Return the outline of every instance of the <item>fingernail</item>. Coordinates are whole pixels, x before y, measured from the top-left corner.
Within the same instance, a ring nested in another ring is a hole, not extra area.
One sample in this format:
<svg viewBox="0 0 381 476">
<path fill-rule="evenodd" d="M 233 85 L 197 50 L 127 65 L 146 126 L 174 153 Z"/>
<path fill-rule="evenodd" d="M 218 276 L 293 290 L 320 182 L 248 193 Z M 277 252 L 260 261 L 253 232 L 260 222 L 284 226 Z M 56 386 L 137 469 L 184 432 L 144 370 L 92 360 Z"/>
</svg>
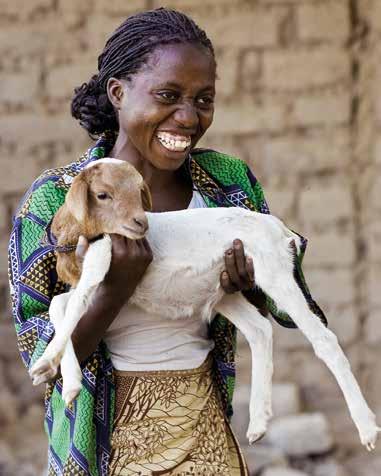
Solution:
<svg viewBox="0 0 381 476">
<path fill-rule="evenodd" d="M 78 239 L 77 245 L 78 244 L 80 246 L 85 246 L 86 242 L 86 240 L 84 236 L 82 235 L 80 235 Z"/>
</svg>

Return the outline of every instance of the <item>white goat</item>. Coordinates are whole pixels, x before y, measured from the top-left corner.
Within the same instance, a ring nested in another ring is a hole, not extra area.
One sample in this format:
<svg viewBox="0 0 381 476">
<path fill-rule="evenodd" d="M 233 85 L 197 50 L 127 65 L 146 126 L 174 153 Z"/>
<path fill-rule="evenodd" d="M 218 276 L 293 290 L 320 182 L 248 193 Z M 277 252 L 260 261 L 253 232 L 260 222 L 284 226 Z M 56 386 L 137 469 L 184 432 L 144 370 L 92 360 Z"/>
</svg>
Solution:
<svg viewBox="0 0 381 476">
<path fill-rule="evenodd" d="M 247 436 L 251 444 L 264 434 L 271 416 L 272 342 L 272 326 L 240 293 L 226 295 L 220 285 L 220 274 L 225 267 L 223 253 L 235 238 L 242 239 L 247 257 L 252 257 L 255 267 L 256 285 L 274 300 L 278 308 L 289 314 L 311 343 L 317 356 L 324 361 L 338 381 L 363 444 L 369 450 L 374 449 L 379 429 L 373 412 L 369 408 L 351 371 L 350 366 L 335 336 L 311 311 L 293 275 L 295 254 L 300 249 L 301 241 L 299 236 L 290 230 L 276 217 L 237 208 L 203 208 L 162 213 L 145 213 L 150 228 L 146 235 L 153 253 L 153 260 L 128 303 L 140 306 L 149 314 L 183 320 L 194 314 L 209 322 L 214 311 L 222 314 L 240 330 L 248 341 L 252 355 L 252 381 L 250 401 L 250 419 Z M 54 219 L 52 228 L 57 237 L 59 245 L 71 243 L 64 233 L 78 236 L 82 234 L 89 237 L 104 233 L 118 233 L 133 239 L 141 238 L 146 230 L 142 199 L 149 203 L 149 194 L 142 178 L 133 167 L 122 161 L 107 158 L 96 161 L 74 179 L 65 203 Z M 76 359 L 70 337 L 96 288 L 103 279 L 110 265 L 111 255 L 111 241 L 108 234 L 90 245 L 84 260 L 81 277 L 73 254 L 58 253 L 57 269 L 60 277 L 76 287 L 69 292 L 53 298 L 50 308 L 50 316 L 57 333 L 31 371 L 35 385 L 54 377 L 62 357 L 61 370 L 64 382 L 63 397 L 68 404 L 81 390 L 81 370 Z M 99 203 L 95 204 L 97 196 L 103 198 L 110 193 L 111 186 L 113 195 L 113 212 L 105 213 Z M 59 221 L 69 213 L 70 224 Z"/>
</svg>

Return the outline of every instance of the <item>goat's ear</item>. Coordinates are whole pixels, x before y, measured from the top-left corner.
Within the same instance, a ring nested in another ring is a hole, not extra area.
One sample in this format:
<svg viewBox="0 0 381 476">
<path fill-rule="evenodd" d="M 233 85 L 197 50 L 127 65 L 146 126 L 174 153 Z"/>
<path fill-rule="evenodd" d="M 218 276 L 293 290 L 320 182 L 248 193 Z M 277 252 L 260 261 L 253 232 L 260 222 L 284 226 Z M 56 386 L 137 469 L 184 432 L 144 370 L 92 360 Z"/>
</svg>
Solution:
<svg viewBox="0 0 381 476">
<path fill-rule="evenodd" d="M 87 215 L 88 211 L 88 185 L 86 181 L 83 176 L 79 175 L 80 176 L 75 177 L 69 190 L 67 194 L 65 202 L 67 206 L 69 211 L 75 218 L 78 222 L 82 223 L 85 219 Z"/>
<path fill-rule="evenodd" d="M 152 199 L 150 191 L 148 185 L 144 182 L 143 181 L 142 196 L 142 202 L 144 210 L 149 211 L 153 210 L 152 209 Z"/>
</svg>

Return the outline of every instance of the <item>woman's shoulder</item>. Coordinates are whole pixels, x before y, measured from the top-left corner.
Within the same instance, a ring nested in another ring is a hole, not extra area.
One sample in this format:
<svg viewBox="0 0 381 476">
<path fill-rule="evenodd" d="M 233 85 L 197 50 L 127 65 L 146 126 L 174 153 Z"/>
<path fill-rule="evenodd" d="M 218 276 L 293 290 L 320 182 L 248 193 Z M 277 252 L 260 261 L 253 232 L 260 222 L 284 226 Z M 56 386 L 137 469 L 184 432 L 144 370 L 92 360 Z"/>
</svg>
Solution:
<svg viewBox="0 0 381 476">
<path fill-rule="evenodd" d="M 262 186 L 245 161 L 234 156 L 210 149 L 195 149 L 192 153 L 193 160 L 209 175 L 229 193 L 241 196 L 242 191 L 255 206 L 256 210 L 262 213 L 269 213 Z"/>
<path fill-rule="evenodd" d="M 223 167 L 230 168 L 238 168 L 247 169 L 247 164 L 241 159 L 233 155 L 224 153 L 213 149 L 201 148 L 197 148 L 192 151 L 192 156 L 198 163 L 207 165 Z"/>
<path fill-rule="evenodd" d="M 82 169 L 88 160 L 88 151 L 77 160 L 65 165 L 48 169 L 42 172 L 39 177 L 35 180 L 33 184 L 38 187 L 42 186 L 45 183 L 49 182 L 54 183 L 57 188 L 61 188 L 67 191 L 70 187 L 71 183 L 73 179 Z"/>
<path fill-rule="evenodd" d="M 204 149 L 200 148 L 198 149 L 194 149 L 192 153 L 192 158 L 207 172 L 224 183 L 226 181 L 232 181 L 235 183 L 245 182 L 249 179 L 248 174 L 250 174 L 251 178 L 256 180 L 245 161 L 235 156 L 211 149 Z"/>
<path fill-rule="evenodd" d="M 31 214 L 37 218 L 39 218 L 45 222 L 51 218 L 63 203 L 67 192 L 73 179 L 83 167 L 86 162 L 88 157 L 87 152 L 77 160 L 64 166 L 51 168 L 42 172 L 33 182 L 22 198 L 15 212 L 14 219 L 23 218 Z"/>
</svg>

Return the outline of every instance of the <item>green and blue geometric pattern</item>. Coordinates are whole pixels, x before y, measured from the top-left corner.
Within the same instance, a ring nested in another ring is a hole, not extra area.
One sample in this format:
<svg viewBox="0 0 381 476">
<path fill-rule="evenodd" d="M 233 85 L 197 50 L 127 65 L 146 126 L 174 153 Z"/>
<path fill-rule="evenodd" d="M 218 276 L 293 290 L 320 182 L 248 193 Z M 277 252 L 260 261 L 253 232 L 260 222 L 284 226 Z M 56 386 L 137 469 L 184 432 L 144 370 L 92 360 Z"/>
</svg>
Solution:
<svg viewBox="0 0 381 476">
<path fill-rule="evenodd" d="M 45 239 L 49 232 L 49 225 L 58 208 L 62 205 L 72 180 L 88 162 L 107 156 L 114 144 L 115 136 L 105 134 L 79 160 L 64 167 L 48 170 L 35 181 L 25 195 L 15 215 L 9 246 L 9 276 L 14 318 L 21 357 L 28 369 L 40 357 L 54 334 L 54 328 L 49 319 L 48 310 L 52 297 L 65 291 L 67 287 L 57 279 L 54 244 Z M 112 364 L 105 344 L 101 342 L 96 350 L 82 366 L 83 388 L 71 406 L 66 408 L 62 399 L 62 378 L 47 386 L 45 401 L 45 427 L 49 441 L 48 460 L 48 476 L 107 476 L 110 453 L 110 441 L 113 424 L 115 395 Z M 237 206 L 269 214 L 260 184 L 243 161 L 214 151 L 197 149 L 193 151 L 183 167 L 195 186 L 203 196 L 209 207 L 222 207 Z M 227 416 L 232 414 L 231 404 L 235 379 L 235 369 L 234 358 L 236 342 L 236 328 L 222 316 L 218 314 L 211 325 L 211 335 L 214 340 L 214 373 Z M 301 255 L 297 262 L 296 270 L 303 292 L 320 318 L 324 317 L 310 296 L 301 272 Z M 288 327 L 295 326 L 289 316 L 278 312 L 270 299 L 271 313 L 278 322 Z"/>
</svg>

